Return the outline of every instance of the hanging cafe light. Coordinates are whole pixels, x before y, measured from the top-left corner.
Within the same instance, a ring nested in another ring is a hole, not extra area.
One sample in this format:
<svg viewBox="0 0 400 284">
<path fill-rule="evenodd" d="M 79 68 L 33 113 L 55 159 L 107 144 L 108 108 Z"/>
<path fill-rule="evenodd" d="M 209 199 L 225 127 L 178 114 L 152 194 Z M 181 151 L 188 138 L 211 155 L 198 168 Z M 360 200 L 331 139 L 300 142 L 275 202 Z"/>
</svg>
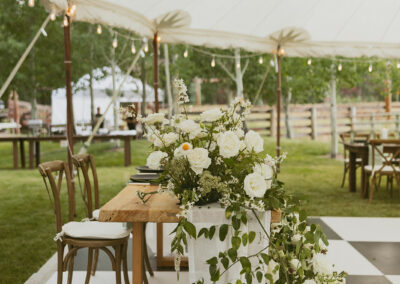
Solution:
<svg viewBox="0 0 400 284">
<path fill-rule="evenodd" d="M 310 57 L 307 61 L 307 64 L 310 65 L 312 64 L 312 59 Z"/>
<path fill-rule="evenodd" d="M 135 54 L 136 53 L 136 49 L 134 41 L 132 41 L 131 50 L 132 54 Z"/>
<path fill-rule="evenodd" d="M 342 64 L 340 63 L 339 62 L 338 69 L 339 72 L 342 71 Z"/>
<path fill-rule="evenodd" d="M 63 21 L 63 26 L 66 27 L 70 24 L 69 23 L 67 16 L 65 14 Z"/>
<path fill-rule="evenodd" d="M 263 64 L 263 60 L 262 56 L 260 56 L 258 62 L 259 64 Z"/>
<path fill-rule="evenodd" d="M 215 61 L 215 56 L 213 55 L 211 62 L 211 67 L 213 67 L 214 68 L 216 64 Z"/>
<path fill-rule="evenodd" d="M 35 5 L 35 0 L 28 0 L 28 6 L 30 7 L 34 7 Z"/>
<path fill-rule="evenodd" d="M 371 63 L 368 68 L 368 71 L 371 72 L 372 72 L 373 68 Z"/>
<path fill-rule="evenodd" d="M 76 11 L 76 5 L 74 4 L 70 6 L 69 6 L 66 11 L 66 14 L 71 17 L 75 15 Z"/>
<path fill-rule="evenodd" d="M 53 21 L 56 19 L 56 13 L 55 9 L 52 9 L 50 15 L 50 20 Z"/>
<path fill-rule="evenodd" d="M 188 49 L 186 48 L 183 54 L 184 58 L 187 58 L 188 56 Z"/>
<path fill-rule="evenodd" d="M 96 32 L 98 33 L 96 34 L 102 34 L 102 26 L 99 24 L 98 24 Z"/>
<path fill-rule="evenodd" d="M 117 48 L 118 44 L 118 41 L 117 36 L 115 36 L 112 43 L 112 46 L 114 49 Z"/>
<path fill-rule="evenodd" d="M 237 64 L 236 62 L 236 68 L 239 69 L 240 69 L 241 65 L 239 61 Z"/>
<path fill-rule="evenodd" d="M 397 69 L 400 69 L 400 62 L 397 62 L 396 65 Z"/>
<path fill-rule="evenodd" d="M 146 54 L 149 50 L 147 39 L 145 37 L 144 42 L 144 52 L 146 52 Z"/>
</svg>

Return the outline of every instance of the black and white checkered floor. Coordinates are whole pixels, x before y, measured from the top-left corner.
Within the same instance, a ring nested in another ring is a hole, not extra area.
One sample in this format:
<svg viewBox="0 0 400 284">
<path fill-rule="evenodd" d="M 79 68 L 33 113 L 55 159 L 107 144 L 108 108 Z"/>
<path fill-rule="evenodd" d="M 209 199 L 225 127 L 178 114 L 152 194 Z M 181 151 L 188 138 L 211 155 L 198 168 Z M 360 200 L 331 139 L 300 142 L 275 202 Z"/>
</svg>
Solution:
<svg viewBox="0 0 400 284">
<path fill-rule="evenodd" d="M 344 217 L 321 217 L 317 218 L 311 218 L 310 222 L 320 224 L 327 235 L 330 242 L 328 256 L 338 271 L 346 271 L 349 275 L 346 280 L 347 284 L 390 283 L 400 283 L 400 218 L 366 218 Z M 115 274 L 110 269 L 109 261 L 105 255 L 101 255 L 98 270 L 95 277 L 91 278 L 91 283 L 115 283 Z M 174 271 L 156 271 L 154 277 L 149 277 L 150 283 L 189 283 L 187 272 L 182 272 L 178 282 Z M 87 257 L 86 256 L 87 252 L 83 251 L 78 254 L 75 263 L 75 270 L 73 283 L 84 283 Z M 51 284 L 56 283 L 56 272 L 52 272 L 47 280 L 47 284 Z M 154 251 L 155 240 L 150 237 L 149 244 L 150 250 Z M 151 234 L 154 236 L 152 229 L 150 227 Z M 129 266 L 131 256 L 129 254 Z M 131 253 L 130 247 L 128 252 Z M 154 253 L 152 258 L 154 261 Z"/>
</svg>

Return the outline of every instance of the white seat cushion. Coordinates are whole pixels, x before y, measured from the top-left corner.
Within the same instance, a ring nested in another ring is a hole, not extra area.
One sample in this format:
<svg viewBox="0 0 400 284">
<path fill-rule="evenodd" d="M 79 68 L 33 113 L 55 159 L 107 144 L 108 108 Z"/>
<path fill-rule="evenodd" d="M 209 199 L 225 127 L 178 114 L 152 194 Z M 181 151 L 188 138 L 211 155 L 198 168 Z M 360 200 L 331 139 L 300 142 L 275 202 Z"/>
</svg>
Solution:
<svg viewBox="0 0 400 284">
<path fill-rule="evenodd" d="M 129 236 L 131 229 L 126 228 L 125 223 L 99 222 L 95 221 L 81 222 L 77 222 L 73 221 L 63 225 L 62 230 L 65 235 L 75 238 L 105 239 L 116 239 L 123 238 Z"/>
<path fill-rule="evenodd" d="M 98 220 L 99 219 L 100 209 L 95 209 L 92 213 L 92 214 L 94 220 Z"/>
<path fill-rule="evenodd" d="M 380 171 L 380 170 L 382 167 L 382 165 L 374 165 L 374 167 L 371 166 L 373 165 L 368 165 L 364 167 L 364 170 L 370 172 L 374 171 L 374 172 L 381 171 L 380 172 L 384 173 L 392 173 L 394 172 L 392 167 L 387 165 L 388 166 L 384 166 L 384 168 Z M 400 168 L 395 166 L 396 172 L 400 172 Z"/>
</svg>

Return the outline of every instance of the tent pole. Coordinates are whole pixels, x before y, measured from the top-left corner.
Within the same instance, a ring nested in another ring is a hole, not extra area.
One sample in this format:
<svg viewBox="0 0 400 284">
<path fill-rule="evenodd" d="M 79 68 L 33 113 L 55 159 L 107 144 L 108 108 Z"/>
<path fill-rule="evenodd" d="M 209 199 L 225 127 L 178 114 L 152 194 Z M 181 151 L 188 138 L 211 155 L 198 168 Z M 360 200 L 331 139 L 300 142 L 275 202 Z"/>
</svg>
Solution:
<svg viewBox="0 0 400 284">
<path fill-rule="evenodd" d="M 280 156 L 281 152 L 280 135 L 281 137 L 280 129 L 280 125 L 281 105 L 281 49 L 280 45 L 278 45 L 277 50 L 277 65 L 278 69 L 277 78 L 277 141 L 276 150 L 277 156 Z"/>
<path fill-rule="evenodd" d="M 154 35 L 153 42 L 153 57 L 154 61 L 153 61 L 154 81 L 154 85 L 155 105 L 155 112 L 159 112 L 159 108 L 158 91 L 158 83 L 159 85 L 158 78 L 158 74 L 159 76 L 158 69 L 158 35 L 157 31 Z"/>
<path fill-rule="evenodd" d="M 71 22 L 70 17 L 66 15 L 68 21 L 68 25 L 64 27 L 64 45 L 65 57 L 64 61 L 65 67 L 65 74 L 66 92 L 67 112 L 66 110 L 67 116 L 67 129 L 68 151 L 68 162 L 69 168 L 72 175 L 73 171 L 72 156 L 74 152 L 73 135 L 74 133 L 73 128 L 73 104 L 72 100 L 71 77 L 71 53 L 70 30 L 70 26 Z"/>
</svg>

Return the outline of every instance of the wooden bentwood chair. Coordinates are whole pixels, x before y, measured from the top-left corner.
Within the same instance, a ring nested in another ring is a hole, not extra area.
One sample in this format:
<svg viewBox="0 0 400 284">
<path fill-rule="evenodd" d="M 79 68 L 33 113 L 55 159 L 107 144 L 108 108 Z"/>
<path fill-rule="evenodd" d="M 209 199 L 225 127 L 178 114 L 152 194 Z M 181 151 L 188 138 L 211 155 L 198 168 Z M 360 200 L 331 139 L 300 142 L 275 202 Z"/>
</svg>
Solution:
<svg viewBox="0 0 400 284">
<path fill-rule="evenodd" d="M 93 251 L 101 249 L 109 256 L 113 269 L 116 273 L 116 283 L 121 284 L 121 266 L 123 266 L 124 282 L 129 284 L 127 265 L 127 246 L 130 233 L 129 229 L 123 227 L 122 223 L 81 222 L 74 222 L 74 192 L 71 180 L 68 164 L 62 161 L 53 161 L 40 164 L 38 167 L 39 171 L 42 176 L 47 190 L 55 212 L 57 235 L 56 234 L 58 260 L 57 271 L 57 283 L 61 284 L 63 277 L 63 271 L 66 271 L 68 266 L 68 284 L 72 283 L 74 261 L 74 257 L 79 249 L 84 248 L 88 248 L 88 256 L 87 271 L 85 283 L 89 283 L 91 272 L 94 274 L 95 267 L 92 265 Z M 62 179 L 65 174 L 68 197 L 68 222 L 64 224 L 61 206 L 61 199 Z M 68 251 L 64 258 L 64 249 L 68 245 Z M 51 195 L 49 191 L 48 184 L 49 182 L 52 193 Z M 114 255 L 111 251 L 108 247 L 113 247 Z M 54 175 L 59 177 L 55 179 Z"/>
<path fill-rule="evenodd" d="M 382 176 L 386 176 L 388 181 L 391 185 L 391 191 L 393 187 L 392 183 L 393 177 L 395 178 L 400 191 L 400 169 L 398 164 L 398 160 L 400 153 L 400 140 L 394 139 L 370 139 L 371 151 L 371 161 L 370 165 L 364 166 L 364 170 L 366 174 L 366 182 L 364 183 L 363 194 L 365 196 L 369 187 L 369 179 L 372 178 L 372 182 L 371 188 L 369 194 L 369 200 L 371 203 L 373 196 L 374 190 L 377 189 L 377 178 L 379 182 Z M 386 155 L 384 152 L 384 147 L 389 144 L 394 149 L 390 155 Z"/>
<path fill-rule="evenodd" d="M 77 154 L 72 157 L 73 162 L 75 167 L 77 171 L 78 182 L 82 197 L 87 209 L 87 217 L 91 220 L 98 220 L 100 210 L 99 207 L 99 189 L 98 178 L 95 164 L 93 156 L 88 154 Z M 154 274 L 149 259 L 147 249 L 147 245 L 146 238 L 144 238 L 143 248 L 144 254 L 144 262 L 145 266 L 149 272 L 152 277 Z M 94 252 L 93 275 L 96 269 L 97 264 L 98 260 L 98 253 L 99 249 L 95 249 Z M 144 283 L 147 284 L 148 280 L 145 272 L 144 275 Z M 81 178 L 80 177 L 81 173 L 83 177 L 83 184 L 84 190 L 82 190 Z M 91 170 L 92 183 L 91 181 L 89 171 Z"/>
</svg>

